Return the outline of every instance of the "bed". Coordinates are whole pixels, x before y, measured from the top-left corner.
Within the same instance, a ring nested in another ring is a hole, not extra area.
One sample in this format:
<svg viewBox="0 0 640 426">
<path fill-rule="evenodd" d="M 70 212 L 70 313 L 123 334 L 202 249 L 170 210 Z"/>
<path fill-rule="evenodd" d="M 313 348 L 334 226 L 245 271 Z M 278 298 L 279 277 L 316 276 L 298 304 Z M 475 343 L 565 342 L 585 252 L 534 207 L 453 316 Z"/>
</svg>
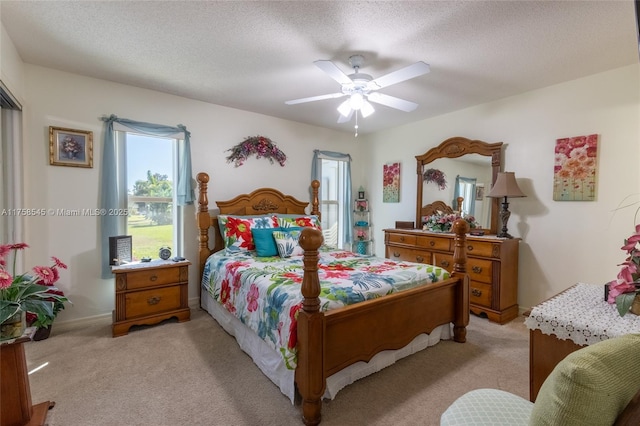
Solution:
<svg viewBox="0 0 640 426">
<path fill-rule="evenodd" d="M 320 424 L 322 400 L 330 382 L 338 388 L 343 386 L 341 374 L 349 372 L 352 381 L 380 368 L 369 364 L 379 359 L 383 367 L 393 362 L 388 358 L 402 357 L 431 345 L 449 332 L 455 342 L 465 342 L 469 315 L 469 280 L 466 272 L 465 235 L 468 230 L 466 222 L 460 221 L 453 227 L 456 233 L 453 270 L 445 273 L 432 266 L 329 251 L 322 247 L 323 235 L 321 230 L 306 226 L 299 229 L 298 239 L 301 255 L 289 257 L 294 264 L 287 272 L 298 286 L 287 285 L 291 297 L 292 288 L 298 294 L 299 302 L 293 301 L 296 310 L 287 309 L 290 319 L 276 321 L 281 329 L 291 333 L 280 336 L 284 341 L 296 343 L 292 353 L 283 353 L 272 338 L 267 342 L 261 329 L 256 333 L 252 328 L 253 320 L 225 309 L 229 295 L 229 286 L 247 285 L 247 273 L 241 278 L 226 277 L 234 283 L 214 289 L 215 278 L 224 279 L 226 274 L 244 268 L 253 276 L 263 276 L 267 273 L 256 273 L 281 263 L 281 259 L 256 259 L 267 264 L 251 264 L 247 250 L 237 252 L 225 247 L 227 236 L 223 237 L 220 223 L 232 217 L 277 218 L 275 227 L 288 217 L 319 217 L 318 181 L 311 182 L 311 212 L 305 213 L 309 204 L 272 188 L 262 188 L 226 201 L 216 201 L 219 213 L 211 215 L 207 196 L 209 176 L 200 172 L 197 177 L 199 195 L 196 216 L 198 232 L 201 304 L 238 342 L 242 349 L 249 353 L 260 369 L 288 396 L 295 391 L 295 402 L 302 404 L 302 421 L 308 425 Z M 386 275 L 396 266 L 414 281 L 423 279 L 411 274 L 426 274 L 432 282 L 397 291 L 381 291 L 386 294 L 381 298 L 377 288 L 354 304 L 339 304 L 328 309 L 326 301 L 328 270 L 343 269 L 344 261 L 354 265 L 360 261 L 368 263 L 369 272 L 382 281 L 396 282 Z M 262 310 L 265 300 L 247 297 L 247 306 L 253 304 L 253 311 Z M 226 265 L 216 273 L 211 265 Z M 272 362 L 274 354 L 281 362 Z M 290 324 L 297 317 L 295 327 Z"/>
</svg>

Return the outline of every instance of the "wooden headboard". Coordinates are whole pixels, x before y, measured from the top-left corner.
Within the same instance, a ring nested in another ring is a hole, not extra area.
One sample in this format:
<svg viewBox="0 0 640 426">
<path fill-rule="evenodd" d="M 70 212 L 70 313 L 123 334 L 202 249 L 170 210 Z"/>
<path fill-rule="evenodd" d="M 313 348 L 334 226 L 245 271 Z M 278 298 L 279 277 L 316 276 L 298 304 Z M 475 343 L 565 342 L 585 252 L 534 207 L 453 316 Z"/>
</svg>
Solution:
<svg viewBox="0 0 640 426">
<path fill-rule="evenodd" d="M 272 213 L 291 214 L 306 214 L 305 210 L 309 203 L 301 201 L 292 196 L 284 194 L 274 188 L 261 188 L 247 194 L 241 194 L 230 200 L 224 201 L 215 201 L 220 214 L 237 215 L 256 215 Z M 201 172 L 196 177 L 198 188 L 198 208 L 196 212 L 196 221 L 199 231 L 199 270 L 201 275 L 207 258 L 214 252 L 224 249 L 224 241 L 219 229 L 217 216 L 210 215 L 209 210 L 207 193 L 209 180 L 209 174 Z M 313 180 L 311 184 L 312 193 L 311 214 L 320 216 L 318 192 L 320 184 L 318 180 Z M 213 232 L 213 248 L 209 244 L 209 229 Z"/>
</svg>

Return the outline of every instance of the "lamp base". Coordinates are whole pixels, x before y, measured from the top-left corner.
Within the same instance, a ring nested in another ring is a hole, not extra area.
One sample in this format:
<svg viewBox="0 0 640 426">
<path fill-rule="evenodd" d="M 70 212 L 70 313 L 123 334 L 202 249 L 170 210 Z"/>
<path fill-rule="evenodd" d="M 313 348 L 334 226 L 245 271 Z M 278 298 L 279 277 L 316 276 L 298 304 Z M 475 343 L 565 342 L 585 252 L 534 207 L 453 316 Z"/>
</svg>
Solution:
<svg viewBox="0 0 640 426">
<path fill-rule="evenodd" d="M 511 213 L 508 209 L 509 204 L 506 196 L 505 196 L 502 203 L 502 208 L 500 212 L 500 216 L 502 224 L 502 229 L 497 235 L 498 238 L 504 238 L 511 239 L 513 238 L 508 232 L 507 224 Z"/>
</svg>

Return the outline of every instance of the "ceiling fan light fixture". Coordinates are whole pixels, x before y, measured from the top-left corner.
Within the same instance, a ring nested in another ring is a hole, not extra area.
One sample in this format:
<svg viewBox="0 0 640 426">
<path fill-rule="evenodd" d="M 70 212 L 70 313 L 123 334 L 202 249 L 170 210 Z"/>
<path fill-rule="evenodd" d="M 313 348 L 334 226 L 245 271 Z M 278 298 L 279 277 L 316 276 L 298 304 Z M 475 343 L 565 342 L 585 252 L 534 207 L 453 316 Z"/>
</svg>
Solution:
<svg viewBox="0 0 640 426">
<path fill-rule="evenodd" d="M 357 111 L 361 109 L 365 101 L 363 95 L 360 93 L 353 93 L 350 97 L 349 101 L 350 103 L 351 108 Z"/>
<path fill-rule="evenodd" d="M 363 118 L 365 118 L 369 116 L 375 112 L 375 110 L 373 106 L 366 100 L 364 100 L 362 106 L 360 110 Z"/>
<path fill-rule="evenodd" d="M 345 100 L 347 101 L 342 102 L 338 108 L 337 109 L 340 114 L 345 117 L 348 117 L 351 112 L 352 108 L 350 103 L 350 99 Z"/>
</svg>

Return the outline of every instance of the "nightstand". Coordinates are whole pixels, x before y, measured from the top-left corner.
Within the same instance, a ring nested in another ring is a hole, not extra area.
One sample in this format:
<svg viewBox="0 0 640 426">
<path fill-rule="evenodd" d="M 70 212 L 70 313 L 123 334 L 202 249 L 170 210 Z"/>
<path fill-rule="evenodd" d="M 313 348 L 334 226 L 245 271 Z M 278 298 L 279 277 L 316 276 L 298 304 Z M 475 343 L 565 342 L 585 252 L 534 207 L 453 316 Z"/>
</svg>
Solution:
<svg viewBox="0 0 640 426">
<path fill-rule="evenodd" d="M 181 322 L 190 320 L 190 310 L 188 306 L 188 269 L 191 262 L 186 260 L 178 262 L 160 260 L 144 263 L 137 263 L 111 267 L 115 277 L 115 308 L 113 315 L 112 336 L 116 337 L 128 334 L 130 327 L 134 325 L 151 325 L 170 318 L 175 317 Z"/>
</svg>

